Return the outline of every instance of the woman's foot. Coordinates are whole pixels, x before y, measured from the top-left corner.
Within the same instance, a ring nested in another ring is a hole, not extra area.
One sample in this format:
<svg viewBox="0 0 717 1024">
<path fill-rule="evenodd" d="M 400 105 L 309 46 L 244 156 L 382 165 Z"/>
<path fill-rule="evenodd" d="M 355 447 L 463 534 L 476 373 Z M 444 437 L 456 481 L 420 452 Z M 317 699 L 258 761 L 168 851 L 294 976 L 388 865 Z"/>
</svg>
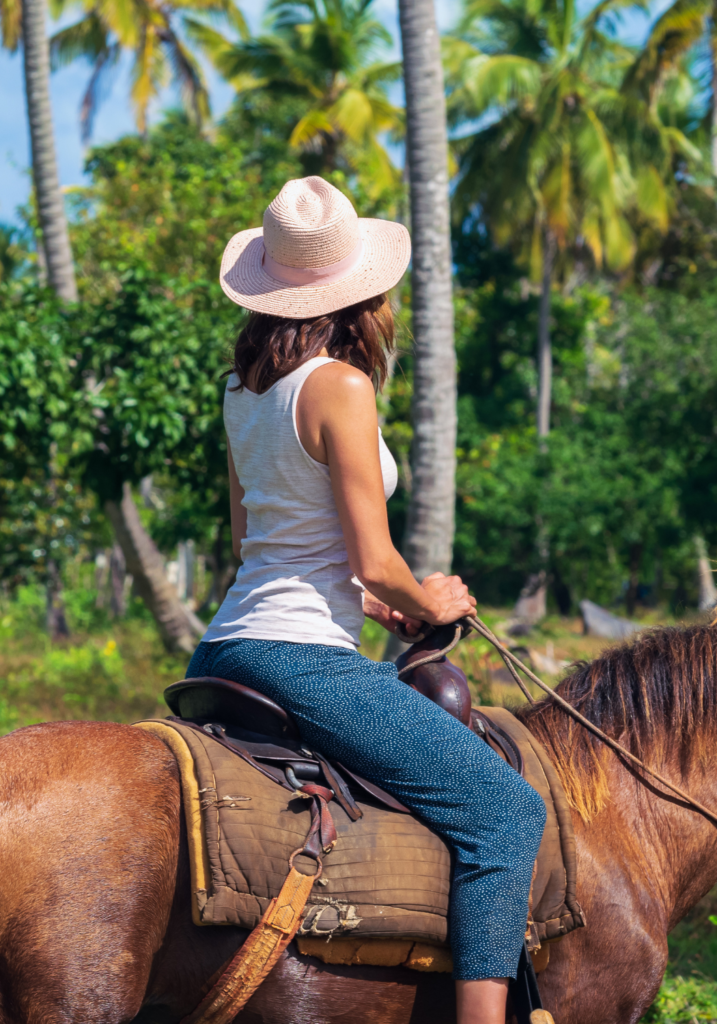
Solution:
<svg viewBox="0 0 717 1024">
<path fill-rule="evenodd" d="M 508 979 L 482 979 L 484 980 L 456 981 L 457 1009 L 457 1024 L 505 1024 L 508 983 Z"/>
</svg>

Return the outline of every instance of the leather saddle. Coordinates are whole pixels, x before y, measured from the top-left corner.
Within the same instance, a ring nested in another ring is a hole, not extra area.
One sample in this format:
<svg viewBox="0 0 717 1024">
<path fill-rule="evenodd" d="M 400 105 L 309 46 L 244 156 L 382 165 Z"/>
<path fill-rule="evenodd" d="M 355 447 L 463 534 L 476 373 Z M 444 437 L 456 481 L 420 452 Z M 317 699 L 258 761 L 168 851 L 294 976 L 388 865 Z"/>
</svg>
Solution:
<svg viewBox="0 0 717 1024">
<path fill-rule="evenodd" d="M 318 752 L 310 750 L 302 743 L 297 726 L 289 714 L 272 700 L 243 684 L 216 677 L 200 677 L 181 680 L 169 686 L 163 694 L 175 720 L 210 735 L 278 784 L 294 793 L 307 783 L 319 783 L 328 787 L 352 821 L 363 816 L 356 799 L 375 801 L 396 812 L 411 813 L 408 809 L 385 790 Z M 404 682 L 439 705 L 482 738 L 519 773 L 523 775 L 523 759 L 512 738 L 471 705 L 470 692 L 465 674 L 444 656 L 435 661 L 420 666 L 405 674 Z M 411 664 L 444 649 L 454 634 L 454 627 L 438 627 L 422 641 L 413 645 L 396 663 L 399 670 L 410 668 Z"/>
</svg>

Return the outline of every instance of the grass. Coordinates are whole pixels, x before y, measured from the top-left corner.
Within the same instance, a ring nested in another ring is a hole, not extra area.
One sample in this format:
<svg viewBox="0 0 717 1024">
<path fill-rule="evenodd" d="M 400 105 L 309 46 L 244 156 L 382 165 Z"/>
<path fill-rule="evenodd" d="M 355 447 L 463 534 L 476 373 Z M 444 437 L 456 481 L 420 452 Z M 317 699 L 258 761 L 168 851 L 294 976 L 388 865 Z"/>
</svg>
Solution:
<svg viewBox="0 0 717 1024">
<path fill-rule="evenodd" d="M 22 726 L 50 720 L 89 719 L 127 722 L 168 713 L 161 696 L 166 685 L 184 676 L 188 657 L 167 655 L 160 644 L 154 625 L 141 604 L 132 601 L 127 618 L 113 621 L 98 607 L 91 577 L 65 592 L 72 637 L 52 644 L 44 629 L 44 594 L 40 588 L 21 587 L 10 600 L 0 598 L 0 735 Z M 657 998 L 642 1020 L 647 1024 L 717 1024 L 717 889 L 701 901 L 669 937 L 669 967 Z M 454 657 L 467 674 L 474 699 L 485 704 L 517 704 L 523 700 L 492 647 L 480 638 L 463 641 Z M 606 647 L 606 641 L 583 636 L 580 621 L 549 617 L 526 639 L 518 642 L 529 651 L 558 663 L 594 658 Z M 387 635 L 376 623 L 368 622 L 362 635 L 362 653 L 380 659 Z M 481 609 L 481 616 L 498 633 L 507 613 L 501 609 Z M 558 680 L 562 670 L 552 676 L 538 671 L 550 684 Z M 646 616 L 646 623 L 659 621 L 656 612 Z"/>
<path fill-rule="evenodd" d="M 657 998 L 643 1018 L 647 1024 L 696 1024 L 700 1022 L 717 1022 L 717 888 L 702 900 L 674 930 L 668 938 L 669 952 L 668 968 Z"/>
<path fill-rule="evenodd" d="M 68 595 L 68 617 L 73 628 L 71 638 L 53 644 L 44 629 L 44 595 L 38 588 L 26 587 L 19 590 L 12 602 L 0 602 L 0 735 L 18 727 L 45 721 L 93 719 L 126 722 L 168 713 L 161 693 L 168 684 L 183 677 L 188 658 L 167 655 L 159 642 L 153 622 L 146 616 L 142 607 L 133 605 L 129 616 L 121 621 L 110 622 L 102 611 L 94 608 L 94 595 L 88 591 Z"/>
</svg>

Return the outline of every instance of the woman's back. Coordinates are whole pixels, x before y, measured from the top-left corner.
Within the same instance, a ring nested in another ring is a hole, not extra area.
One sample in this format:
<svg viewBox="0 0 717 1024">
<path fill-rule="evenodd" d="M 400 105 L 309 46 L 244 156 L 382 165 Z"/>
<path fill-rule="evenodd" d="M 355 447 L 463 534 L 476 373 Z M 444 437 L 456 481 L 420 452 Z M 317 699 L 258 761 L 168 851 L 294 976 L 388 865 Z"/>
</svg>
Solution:
<svg viewBox="0 0 717 1024">
<path fill-rule="evenodd" d="M 234 463 L 245 496 L 241 500 L 247 514 L 247 535 L 242 544 L 242 563 L 234 584 L 205 635 L 206 641 L 239 637 L 311 642 L 352 648 L 358 644 L 363 621 L 362 588 L 349 566 L 345 542 L 332 490 L 328 467 L 310 457 L 301 443 L 297 428 L 297 403 L 304 382 L 313 371 L 335 360 L 316 356 L 260 394 L 234 390 L 239 380 L 232 374 L 225 393 L 224 420 Z M 396 484 L 396 466 L 382 439 L 379 441 L 385 496 L 392 494 Z"/>
</svg>

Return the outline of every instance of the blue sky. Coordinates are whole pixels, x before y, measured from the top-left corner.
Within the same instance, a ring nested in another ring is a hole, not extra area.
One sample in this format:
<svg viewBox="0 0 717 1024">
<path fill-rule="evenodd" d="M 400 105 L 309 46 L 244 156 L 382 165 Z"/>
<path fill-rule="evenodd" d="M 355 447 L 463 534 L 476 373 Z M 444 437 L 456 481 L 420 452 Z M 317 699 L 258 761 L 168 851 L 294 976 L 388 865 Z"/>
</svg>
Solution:
<svg viewBox="0 0 717 1024">
<path fill-rule="evenodd" d="M 0 49 L 0 222 L 18 222 L 17 207 L 27 201 L 29 193 L 29 149 L 22 72 L 22 54 L 11 55 Z M 79 124 L 79 105 L 89 74 L 89 65 L 79 61 L 53 74 L 51 81 L 51 90 L 60 180 L 63 187 L 83 183 L 84 148 L 81 142 Z M 128 61 L 117 68 L 95 121 L 92 144 L 108 142 L 134 130 L 133 114 L 128 101 Z M 221 115 L 231 103 L 232 89 L 214 75 L 208 74 L 214 114 Z M 398 34 L 396 0 L 376 0 L 376 12 L 397 40 Z M 632 42 L 639 42 L 644 35 L 648 24 L 648 18 L 638 12 L 626 17 L 624 35 Z M 264 6 L 263 0 L 240 0 L 240 5 L 254 32 L 260 27 Z M 458 0 L 437 0 L 438 19 L 443 29 L 450 27 L 458 8 Z M 153 119 L 161 117 L 162 108 L 173 105 L 175 98 L 168 90 L 153 112 Z M 665 7 L 670 0 L 658 0 L 660 8 Z M 63 20 L 63 24 L 76 20 L 71 17 Z"/>
</svg>

